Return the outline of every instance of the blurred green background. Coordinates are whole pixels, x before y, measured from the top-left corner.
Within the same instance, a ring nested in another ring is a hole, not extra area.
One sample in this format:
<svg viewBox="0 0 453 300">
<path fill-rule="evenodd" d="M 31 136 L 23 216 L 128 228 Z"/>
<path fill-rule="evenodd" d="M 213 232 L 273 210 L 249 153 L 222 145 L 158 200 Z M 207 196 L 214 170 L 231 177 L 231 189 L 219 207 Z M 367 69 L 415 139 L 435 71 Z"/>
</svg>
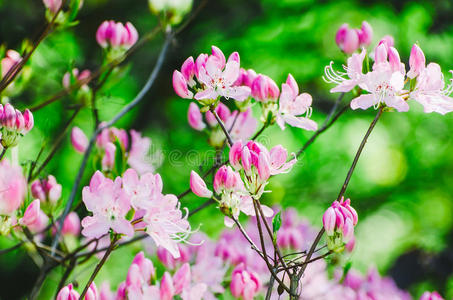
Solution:
<svg viewBox="0 0 453 300">
<path fill-rule="evenodd" d="M 279 84 L 292 72 L 304 92 L 310 92 L 314 99 L 313 119 L 321 124 L 337 96 L 328 92 L 332 86 L 322 81 L 324 66 L 334 59 L 338 68 L 345 58 L 334 43 L 335 32 L 344 21 L 357 28 L 366 19 L 374 29 L 373 47 L 386 34 L 392 34 L 403 61 L 407 61 L 412 44 L 418 41 L 428 60 L 440 63 L 448 80 L 447 72 L 453 63 L 453 3 L 449 1 L 399 1 L 221 0 L 211 0 L 196 18 L 177 38 L 171 49 L 158 80 L 141 105 L 118 123 L 117 127 L 140 130 L 153 141 L 152 153 L 157 162 L 163 158 L 157 171 L 163 176 L 165 192 L 178 194 L 188 187 L 190 170 L 205 162 L 204 169 L 210 166 L 213 154 L 206 142 L 206 136 L 189 128 L 186 117 L 189 101 L 178 98 L 171 88 L 171 74 L 187 57 L 210 51 L 211 44 L 220 47 L 227 55 L 233 51 L 240 52 L 242 66 L 270 76 Z M 354 267 L 364 271 L 372 264 L 382 273 L 391 275 L 401 288 L 408 289 L 416 298 L 426 289 L 438 289 L 448 298 L 453 298 L 453 139 L 453 115 L 424 114 L 418 103 L 412 103 L 409 113 L 386 113 L 378 124 L 367 145 L 346 194 L 358 211 L 360 220 L 357 230 L 357 247 L 351 258 Z M 273 178 L 263 201 L 267 204 L 279 204 L 284 207 L 293 206 L 316 226 L 320 226 L 322 212 L 336 197 L 359 143 L 373 117 L 374 111 L 349 111 L 308 149 L 291 173 Z M 80 24 L 66 31 L 55 33 L 40 46 L 31 60 L 32 77 L 26 89 L 10 100 L 14 105 L 23 108 L 39 103 L 61 89 L 61 76 L 72 67 L 96 69 L 101 62 L 101 50 L 95 40 L 96 29 L 103 20 L 131 21 L 143 36 L 157 24 L 155 17 L 148 12 L 146 0 L 86 0 L 79 16 Z M 138 50 L 109 81 L 100 93 L 99 105 L 102 120 L 107 120 L 133 98 L 145 81 L 152 69 L 163 38 L 159 37 Z M 43 24 L 44 8 L 40 0 L 0 0 L 0 41 L 10 48 L 20 49 L 23 38 L 35 38 Z M 22 141 L 20 148 L 21 161 L 34 160 L 42 144 L 53 140 L 71 114 L 71 99 L 66 98 L 35 113 L 36 128 Z M 26 295 L 39 271 L 22 249 L 0 257 L 0 299 L 15 299 Z M 45 172 L 54 175 L 63 186 L 63 199 L 67 199 L 81 159 L 67 140 Z M 283 132 L 278 128 L 270 128 L 258 139 L 268 146 L 282 144 L 291 151 L 297 151 L 312 133 L 289 127 Z M 109 278 L 113 285 L 123 280 L 133 255 L 142 244 L 138 243 L 132 247 L 115 252 L 96 282 Z M 201 230 L 215 237 L 223 228 L 223 216 L 211 206 L 191 220 L 193 228 L 202 223 Z M 90 110 L 84 109 L 74 123 L 90 133 L 93 126 Z M 61 272 L 56 271 L 47 279 L 42 299 L 50 298 Z M 190 195 L 181 202 L 190 209 L 202 203 L 202 199 Z M 75 273 L 83 283 L 94 265 L 95 260 Z M 0 248 L 13 244 L 2 237 Z M 90 168 L 85 175 L 85 184 L 93 172 Z M 343 104 L 352 98 L 347 95 Z"/>
</svg>

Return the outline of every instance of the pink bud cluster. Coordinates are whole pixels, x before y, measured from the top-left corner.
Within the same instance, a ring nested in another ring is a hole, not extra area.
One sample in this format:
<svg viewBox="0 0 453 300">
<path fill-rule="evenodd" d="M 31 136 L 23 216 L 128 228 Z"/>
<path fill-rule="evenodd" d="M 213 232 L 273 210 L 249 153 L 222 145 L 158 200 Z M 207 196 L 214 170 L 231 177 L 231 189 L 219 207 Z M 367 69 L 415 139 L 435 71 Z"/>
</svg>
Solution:
<svg viewBox="0 0 453 300">
<path fill-rule="evenodd" d="M 444 300 L 444 299 L 438 292 L 434 291 L 433 292 L 425 291 L 420 298 L 420 300 Z"/>
<path fill-rule="evenodd" d="M 255 132 L 257 125 L 257 120 L 253 117 L 252 110 L 249 108 L 242 112 L 236 110 L 232 112 L 230 110 L 227 106 L 220 102 L 214 110 L 230 132 L 230 136 L 235 140 L 242 139 L 249 139 Z M 207 128 L 206 123 L 208 124 L 210 129 L 213 129 L 210 134 L 210 143 L 214 146 L 222 146 L 225 139 L 225 135 L 221 129 L 214 115 L 211 111 L 206 111 L 205 116 L 205 121 L 203 120 L 203 116 L 197 104 L 192 102 L 189 106 L 188 113 L 188 122 L 191 127 L 196 130 L 201 131 Z"/>
<path fill-rule="evenodd" d="M 40 202 L 37 198 L 36 200 L 32 201 L 25 211 L 23 217 L 19 221 L 20 224 L 27 227 L 32 232 L 36 233 L 44 230 L 48 223 L 49 219 L 45 213 L 41 210 L 40 206 Z"/>
<path fill-rule="evenodd" d="M 2 135 L 1 138 L 1 143 L 3 147 L 11 147 L 17 145 L 19 137 L 24 135 L 30 131 L 34 127 L 34 122 L 33 115 L 30 110 L 26 109 L 23 113 L 13 107 L 11 104 L 8 103 L 4 105 L 0 104 L 0 131 Z"/>
<path fill-rule="evenodd" d="M 366 47 L 370 45 L 373 36 L 373 32 L 372 28 L 368 22 L 363 21 L 360 29 L 350 28 L 348 24 L 341 25 L 336 34 L 335 41 L 338 46 L 341 50 L 347 54 L 351 54 L 363 46 Z"/>
<path fill-rule="evenodd" d="M 128 169 L 122 177 L 118 177 L 113 180 L 106 178 L 101 172 L 96 171 L 91 180 L 89 186 L 83 187 L 82 198 L 87 210 L 93 214 L 82 219 L 82 234 L 89 238 L 99 238 L 112 230 L 115 233 L 129 236 L 133 235 L 135 229 L 144 231 L 152 237 L 156 244 L 162 246 L 172 253 L 174 257 L 178 257 L 179 253 L 176 242 L 185 240 L 190 232 L 190 225 L 179 209 L 180 205 L 176 196 L 170 194 L 164 195 L 162 191 L 163 184 L 159 174 L 145 173 L 140 177 L 134 169 Z M 130 211 L 135 212 L 134 220 L 126 218 Z M 137 224 L 135 228 L 131 221 L 141 219 L 143 224 Z"/>
<path fill-rule="evenodd" d="M 86 69 L 80 72 L 79 69 L 75 68 L 70 72 L 65 73 L 62 79 L 62 84 L 65 89 L 69 90 L 72 84 L 88 79 L 91 75 L 91 71 Z"/>
<path fill-rule="evenodd" d="M 13 50 L 8 50 L 5 57 L 1 60 L 1 73 L 2 79 L 7 74 L 12 67 L 20 62 L 22 58 L 20 54 L 17 51 Z"/>
<path fill-rule="evenodd" d="M 288 172 L 297 160 L 295 158 L 287 163 L 288 154 L 286 150 L 280 145 L 274 147 L 269 151 L 262 145 L 256 142 L 252 141 L 245 143 L 239 140 L 233 144 L 230 150 L 229 157 L 230 166 L 224 165 L 218 169 L 214 177 L 213 187 L 216 194 L 220 196 L 220 208 L 226 216 L 225 221 L 226 226 L 230 226 L 234 224 L 232 218 L 236 220 L 241 211 L 248 215 L 254 215 L 253 201 L 252 197 L 259 199 L 263 193 L 266 186 L 271 175 L 275 175 Z M 197 196 L 209 198 L 213 196 L 213 192 L 207 187 L 204 181 L 196 172 L 192 171 L 190 179 L 190 188 Z M 273 211 L 266 206 L 262 205 L 263 212 L 267 216 L 273 216 Z"/>
<path fill-rule="evenodd" d="M 234 85 L 240 74 L 240 60 L 238 52 L 233 52 L 227 60 L 221 50 L 217 46 L 212 46 L 212 54 L 208 55 L 203 53 L 198 56 L 195 61 L 191 56 L 182 64 L 181 71 L 175 70 L 173 74 L 173 86 L 176 94 L 183 98 L 194 99 L 205 105 L 214 103 L 219 97 L 230 98 L 240 101 L 244 101 L 249 97 L 251 92 L 250 87 L 246 86 L 240 86 Z"/>
<path fill-rule="evenodd" d="M 122 48 L 127 50 L 131 47 L 137 42 L 138 38 L 138 33 L 134 26 L 129 22 L 124 25 L 120 22 L 111 21 L 104 21 L 99 27 L 96 34 L 96 39 L 99 45 L 103 48 Z"/>
<path fill-rule="evenodd" d="M 102 130 L 96 139 L 96 145 L 102 154 L 101 159 L 103 170 L 110 170 L 114 167 L 116 151 L 124 151 L 125 153 L 128 165 L 141 174 L 148 172 L 153 172 L 154 168 L 149 160 L 148 156 L 151 144 L 151 140 L 147 137 L 143 137 L 140 132 L 133 130 L 129 131 L 130 139 L 128 134 L 125 130 L 113 127 Z M 84 132 L 78 127 L 73 127 L 71 133 L 71 142 L 73 147 L 77 152 L 82 153 L 85 151 L 89 143 L 88 139 Z M 122 149 L 117 149 L 116 141 L 118 141 Z M 102 126 L 103 122 L 99 125 Z"/>
<path fill-rule="evenodd" d="M 326 211 L 323 216 L 323 225 L 327 235 L 329 237 L 328 242 L 328 246 L 330 250 L 342 250 L 343 245 L 349 242 L 354 236 L 354 228 L 358 221 L 358 217 L 357 213 L 354 208 L 351 207 L 350 203 L 350 199 L 345 200 L 342 198 L 340 202 L 336 200 L 332 204 Z"/>
<path fill-rule="evenodd" d="M 252 271 L 248 271 L 242 263 L 233 270 L 232 275 L 232 279 L 230 284 L 230 288 L 231 292 L 234 297 L 239 298 L 246 300 L 252 300 L 259 291 L 262 284 L 257 274 Z"/>
<path fill-rule="evenodd" d="M 187 263 L 183 264 L 172 276 L 168 271 L 164 273 L 160 280 L 156 280 L 156 271 L 151 260 L 145 257 L 143 252 L 139 252 L 134 258 L 129 268 L 126 279 L 119 286 L 116 293 L 111 292 L 108 284 L 103 284 L 100 293 L 100 299 L 107 300 L 146 299 L 172 300 L 176 296 L 184 300 L 201 300 L 207 289 L 207 284 L 194 282 L 194 279 L 191 273 L 191 266 Z"/>
<path fill-rule="evenodd" d="M 74 289 L 73 284 L 69 284 L 61 289 L 57 295 L 56 300 L 79 300 L 80 296 L 80 294 Z M 99 294 L 96 286 L 93 282 L 89 287 L 87 292 L 84 298 L 86 300 L 103 300 L 102 296 L 100 295 Z"/>
<path fill-rule="evenodd" d="M 45 179 L 38 179 L 32 182 L 31 187 L 31 191 L 32 195 L 35 199 L 39 199 L 43 203 L 47 201 L 54 204 L 60 199 L 62 191 L 62 185 L 58 184 L 55 177 L 50 175 Z"/>
<path fill-rule="evenodd" d="M 236 105 L 243 113 L 249 107 L 252 99 L 260 103 L 262 110 L 262 122 L 268 125 L 277 122 L 281 129 L 285 129 L 285 124 L 309 130 L 317 130 L 317 124 L 310 119 L 312 98 L 308 93 L 299 94 L 299 88 L 293 76 L 289 74 L 286 82 L 282 86 L 282 94 L 275 81 L 265 74 L 258 74 L 252 69 L 239 68 L 239 54 L 234 51 L 226 61 L 224 54 L 219 48 L 212 46 L 212 55 L 200 54 L 195 61 L 191 56 L 183 63 L 180 71 L 175 70 L 173 74 L 173 86 L 176 94 L 183 98 L 198 100 L 198 103 L 202 105 L 201 109 L 194 103 L 189 106 L 188 119 L 191 127 L 200 131 L 206 129 L 206 124 L 203 120 L 202 112 L 206 112 L 206 121 L 212 128 L 217 122 L 209 109 L 215 108 L 224 123 L 230 123 L 234 127 L 230 129 L 233 136 L 242 132 L 248 132 L 237 139 L 248 139 L 252 134 L 252 122 L 243 117 L 243 122 L 236 124 L 233 119 L 235 112 L 228 118 L 231 111 L 219 101 L 220 96 L 226 99 L 232 98 L 238 101 Z M 215 131 L 211 136 L 210 141 L 215 137 Z M 251 110 L 244 116 L 251 116 Z M 237 112 L 239 119 L 242 113 Z"/>
<path fill-rule="evenodd" d="M 350 104 L 352 109 L 388 106 L 402 112 L 409 111 L 408 100 L 415 100 L 423 106 L 426 113 L 436 112 L 442 114 L 453 111 L 453 98 L 449 96 L 453 90 L 453 84 L 450 79 L 450 84 L 446 87 L 440 66 L 435 63 L 430 63 L 425 67 L 425 56 L 419 46 L 414 43 L 409 60 L 409 70 L 406 74 L 406 67 L 401 61 L 398 51 L 393 46 L 393 38 L 384 36 L 374 51 L 374 62 L 371 69 L 364 73 L 363 64 L 366 54 L 365 48 L 360 54 L 354 53 L 348 60 L 344 73 L 333 70 L 332 63 L 325 68 L 325 81 L 338 85 L 330 92 L 348 92 L 357 86 L 363 90 L 362 94 L 352 100 Z"/>
</svg>

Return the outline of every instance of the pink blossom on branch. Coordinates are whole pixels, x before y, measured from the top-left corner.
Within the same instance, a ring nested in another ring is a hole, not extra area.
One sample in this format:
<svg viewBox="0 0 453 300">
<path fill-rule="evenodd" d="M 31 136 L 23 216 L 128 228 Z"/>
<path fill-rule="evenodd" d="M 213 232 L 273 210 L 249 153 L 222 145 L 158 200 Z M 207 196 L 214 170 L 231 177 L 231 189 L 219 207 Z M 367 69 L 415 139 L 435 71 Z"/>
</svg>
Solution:
<svg viewBox="0 0 453 300">
<path fill-rule="evenodd" d="M 307 130 L 317 130 L 318 126 L 315 122 L 309 119 L 312 110 L 311 106 L 312 102 L 312 97 L 307 93 L 303 93 L 299 95 L 299 88 L 294 78 L 289 73 L 286 83 L 282 84 L 282 93 L 280 94 L 278 115 L 276 120 L 281 129 L 285 129 L 285 123 L 295 127 L 298 127 Z M 306 114 L 306 117 L 302 117 L 303 114 Z"/>
<path fill-rule="evenodd" d="M 103 48 L 111 47 L 112 48 L 116 48 L 120 47 L 125 49 L 129 49 L 131 47 L 137 42 L 138 38 L 138 33 L 134 26 L 129 22 L 124 25 L 120 22 L 111 21 L 104 21 L 99 27 L 96 33 L 96 39 L 99 45 Z"/>
<path fill-rule="evenodd" d="M 335 251 L 341 251 L 344 249 L 344 245 L 354 238 L 354 228 L 358 221 L 358 215 L 354 208 L 351 207 L 350 203 L 350 199 L 345 200 L 342 198 L 340 202 L 334 201 L 324 214 L 322 219 L 324 228 L 328 237 L 328 249 Z"/>
<path fill-rule="evenodd" d="M 23 202 L 26 194 L 27 185 L 26 184 L 26 180 L 24 177 L 20 168 L 16 166 L 12 166 L 5 158 L 4 160 L 0 162 L 0 190 L 2 191 L 0 194 L 0 215 L 12 215 L 20 206 Z"/>
<path fill-rule="evenodd" d="M 120 177 L 116 177 L 115 181 L 105 177 L 101 172 L 97 171 L 91 179 L 89 186 L 83 188 L 82 193 L 82 199 L 88 211 L 94 215 L 85 217 L 82 221 L 82 234 L 87 237 L 98 238 L 108 233 L 111 228 L 115 233 L 133 236 L 134 230 L 129 221 L 124 219 L 131 206 L 130 201 L 121 187 L 122 181 Z"/>
</svg>

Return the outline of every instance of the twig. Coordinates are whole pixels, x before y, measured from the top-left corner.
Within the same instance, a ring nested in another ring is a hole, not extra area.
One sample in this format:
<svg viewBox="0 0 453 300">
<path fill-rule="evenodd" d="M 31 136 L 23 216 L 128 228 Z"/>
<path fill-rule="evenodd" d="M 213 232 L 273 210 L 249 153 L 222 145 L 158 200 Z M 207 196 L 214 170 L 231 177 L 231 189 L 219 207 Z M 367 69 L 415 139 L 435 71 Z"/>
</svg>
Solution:
<svg viewBox="0 0 453 300">
<path fill-rule="evenodd" d="M 339 200 L 344 194 L 346 190 L 357 163 L 359 159 L 367 140 L 383 112 L 384 107 L 380 107 L 375 117 L 369 127 L 359 147 L 355 156 L 352 164 L 348 172 L 344 183 L 341 189 L 337 199 Z M 316 247 L 325 231 L 324 226 L 319 232 L 312 245 L 306 257 L 305 262 L 308 262 L 311 258 Z M 301 268 L 298 275 L 299 279 L 302 276 L 308 264 L 304 264 Z"/>
<path fill-rule="evenodd" d="M 91 284 L 97 275 L 100 270 L 103 266 L 109 256 L 113 250 L 115 246 L 116 240 L 117 242 L 117 237 L 114 237 L 109 247 L 99 263 L 97 265 L 95 269 L 85 287 L 81 295 L 80 294 L 80 299 L 84 299 L 84 297 L 86 294 Z"/>
<path fill-rule="evenodd" d="M 3 147 L 2 152 L 0 154 L 0 162 L 2 160 L 8 148 L 7 147 Z"/>
<path fill-rule="evenodd" d="M 225 135 L 227 139 L 228 143 L 230 147 L 233 145 L 233 141 L 228 130 L 226 128 L 223 122 L 218 115 L 214 107 L 211 107 L 210 110 L 214 115 L 221 128 Z"/>
</svg>

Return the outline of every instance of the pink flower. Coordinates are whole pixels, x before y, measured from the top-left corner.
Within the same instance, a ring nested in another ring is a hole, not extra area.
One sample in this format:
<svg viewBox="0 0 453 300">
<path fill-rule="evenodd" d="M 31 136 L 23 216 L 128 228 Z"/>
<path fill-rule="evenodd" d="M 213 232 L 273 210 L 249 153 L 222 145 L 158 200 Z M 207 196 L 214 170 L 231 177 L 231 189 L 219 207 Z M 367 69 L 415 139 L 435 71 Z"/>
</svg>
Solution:
<svg viewBox="0 0 453 300">
<path fill-rule="evenodd" d="M 423 52 L 420 47 L 416 44 L 414 44 L 411 50 L 409 61 L 409 63 L 410 69 L 406 76 L 412 79 L 419 75 L 420 73 L 425 67 L 426 60 Z"/>
<path fill-rule="evenodd" d="M 219 96 L 227 99 L 232 98 L 239 101 L 243 101 L 248 98 L 251 92 L 250 88 L 246 86 L 233 86 L 234 83 L 239 76 L 240 70 L 239 57 L 237 53 L 232 53 L 225 65 L 225 58 L 221 50 L 214 46 L 212 48 L 212 55 L 207 58 L 205 64 L 202 64 L 199 69 L 197 78 L 203 85 L 203 90 L 196 93 L 194 97 L 197 100 L 206 100 L 204 99 L 212 100 L 217 99 Z"/>
<path fill-rule="evenodd" d="M 358 217 L 357 213 L 354 208 L 350 207 L 350 199 L 345 200 L 342 198 L 340 202 L 334 201 L 332 205 L 326 211 L 323 216 L 323 225 L 325 230 L 328 237 L 328 245 L 329 249 L 335 251 L 341 248 L 350 241 L 354 239 L 354 227 L 358 221 Z"/>
<path fill-rule="evenodd" d="M 433 292 L 425 291 L 420 298 L 420 300 L 444 300 L 440 294 L 438 292 L 434 291 Z"/>
<path fill-rule="evenodd" d="M 158 247 L 156 252 L 157 256 L 157 257 L 164 266 L 168 269 L 174 269 L 184 263 L 189 262 L 190 258 L 190 251 L 188 247 L 182 244 L 178 244 L 179 257 L 175 258 L 168 250 L 162 247 Z"/>
<path fill-rule="evenodd" d="M 5 57 L 1 60 L 1 76 L 4 77 L 8 73 L 11 68 L 22 60 L 21 56 L 17 51 L 13 50 L 8 50 Z"/>
<path fill-rule="evenodd" d="M 37 180 L 33 181 L 31 185 L 31 190 L 33 197 L 38 199 L 43 202 L 48 201 L 54 204 L 60 199 L 62 191 L 62 186 L 57 182 L 55 176 L 49 175 L 47 179 Z"/>
<path fill-rule="evenodd" d="M 85 296 L 85 300 L 98 300 L 98 291 L 96 286 L 94 282 L 92 282 L 89 287 Z"/>
<path fill-rule="evenodd" d="M 149 234 L 156 244 L 157 246 L 161 246 L 165 248 L 177 259 L 180 255 L 177 243 L 185 239 L 190 232 L 190 225 L 187 219 L 187 215 L 183 217 L 177 197 L 174 195 L 169 194 L 167 195 L 161 195 L 149 203 L 145 215 L 143 219 L 146 224 L 146 233 Z"/>
<path fill-rule="evenodd" d="M 226 126 L 228 128 L 230 128 L 229 124 L 225 124 L 230 120 L 231 114 L 230 109 L 224 104 L 220 102 L 219 103 L 215 109 L 215 111 L 218 115 L 219 117 Z M 218 123 L 214 115 L 211 111 L 207 111 L 205 115 L 207 123 L 212 127 L 213 127 L 219 124 Z"/>
<path fill-rule="evenodd" d="M 77 214 L 76 212 L 70 212 L 65 219 L 64 224 L 63 222 L 62 233 L 64 235 L 69 235 L 78 236 L 80 233 L 80 219 Z"/>
<path fill-rule="evenodd" d="M 359 38 L 360 44 L 365 46 L 369 46 L 372 40 L 373 34 L 373 30 L 371 26 L 368 22 L 364 21 L 363 20 L 361 28 L 358 33 L 359 33 Z"/>
<path fill-rule="evenodd" d="M 252 97 L 261 102 L 273 101 L 277 100 L 280 93 L 279 89 L 276 83 L 269 77 L 265 75 L 259 74 L 254 80 L 251 86 L 251 92 Z"/>
<path fill-rule="evenodd" d="M 441 114 L 445 114 L 449 112 L 453 111 L 453 98 L 449 97 L 448 95 L 453 88 L 451 85 L 444 89 L 445 85 L 444 78 L 439 65 L 435 63 L 430 63 L 420 71 L 415 88 L 410 94 L 410 98 L 422 104 L 426 113 L 436 112 Z"/>
<path fill-rule="evenodd" d="M 129 221 L 124 219 L 130 208 L 130 201 L 121 187 L 121 178 L 119 177 L 114 181 L 105 177 L 101 172 L 97 171 L 90 180 L 90 185 L 83 188 L 82 197 L 84 203 L 88 211 L 94 215 L 85 217 L 82 221 L 82 234 L 87 237 L 99 238 L 103 235 L 108 233 L 110 229 L 117 233 L 132 236 L 135 231 Z"/>
<path fill-rule="evenodd" d="M 202 178 L 195 172 L 192 169 L 190 177 L 190 187 L 193 193 L 200 197 L 207 198 L 211 198 L 213 193 L 207 188 L 206 184 Z"/>
<path fill-rule="evenodd" d="M 242 299 L 246 300 L 250 300 L 254 299 L 254 297 L 258 292 L 262 285 L 260 280 L 256 273 L 247 271 L 242 263 L 233 270 L 232 277 L 230 285 L 230 289 L 233 296 L 237 298 L 241 297 Z"/>
<path fill-rule="evenodd" d="M 191 127 L 196 130 L 201 131 L 206 127 L 206 125 L 203 121 L 202 115 L 199 108 L 197 104 L 191 102 L 189 106 L 188 113 L 188 122 Z"/>
<path fill-rule="evenodd" d="M 113 143 L 109 142 L 105 145 L 104 151 L 104 155 L 102 159 L 102 166 L 104 170 L 109 170 L 113 169 L 115 161 L 115 157 L 116 147 Z"/>
<path fill-rule="evenodd" d="M 378 52 L 376 52 L 376 60 L 373 67 L 373 71 L 366 74 L 363 79 L 363 82 L 360 87 L 369 92 L 371 94 L 363 94 L 360 96 L 353 99 L 350 105 L 352 109 L 358 109 L 356 108 L 366 109 L 372 106 L 377 108 L 381 103 L 394 108 L 401 112 L 408 111 L 409 107 L 402 95 L 404 85 L 404 75 L 400 70 L 394 71 L 391 66 L 386 60 L 384 61 L 378 60 Z"/>
<path fill-rule="evenodd" d="M 19 208 L 23 201 L 25 196 L 27 186 L 26 185 L 26 181 L 24 177 L 20 168 L 15 166 L 11 166 L 8 161 L 5 159 L 0 162 L 0 191 L 2 191 L 0 194 L 0 215 L 10 215 L 16 211 Z"/>
<path fill-rule="evenodd" d="M 99 300 L 115 300 L 115 294 L 111 291 L 109 282 L 107 281 L 106 281 L 102 283 L 99 294 Z"/>
<path fill-rule="evenodd" d="M 45 228 L 49 220 L 46 214 L 40 210 L 40 202 L 37 198 L 36 200 L 32 201 L 26 210 L 23 217 L 19 221 L 20 224 L 27 227 L 33 232 L 37 232 L 41 231 Z"/>
<path fill-rule="evenodd" d="M 347 67 L 344 67 L 346 73 L 333 70 L 333 62 L 330 63 L 330 65 L 325 67 L 325 77 L 323 77 L 326 82 L 331 83 L 337 84 L 337 86 L 330 90 L 331 93 L 338 92 L 348 92 L 356 86 L 361 84 L 363 80 L 363 75 L 362 71 L 363 61 L 366 54 L 365 48 L 360 54 L 354 53 L 347 61 Z"/>
<path fill-rule="evenodd" d="M 175 70 L 173 74 L 172 81 L 173 87 L 176 94 L 182 98 L 188 99 L 192 99 L 193 97 L 193 93 L 189 90 L 187 81 L 182 73 L 176 70 Z"/>
<path fill-rule="evenodd" d="M 89 143 L 88 139 L 84 132 L 78 127 L 77 128 L 76 126 L 72 128 L 71 135 L 71 143 L 75 150 L 80 153 L 84 153 Z"/>
<path fill-rule="evenodd" d="M 335 40 L 339 48 L 344 52 L 348 54 L 350 54 L 356 51 L 359 47 L 359 35 L 358 31 L 354 29 L 350 29 L 348 24 L 345 23 L 338 29 Z"/>
<path fill-rule="evenodd" d="M 317 130 L 318 126 L 315 122 L 309 119 L 312 110 L 311 106 L 312 98 L 308 93 L 299 94 L 299 90 L 297 84 L 291 74 L 289 74 L 286 83 L 282 85 L 282 92 L 279 101 L 279 111 L 277 117 L 277 123 L 283 131 L 285 128 L 285 123 L 295 127 L 297 127 L 308 130 Z M 301 117 L 304 113 L 308 117 Z"/>
<path fill-rule="evenodd" d="M 247 110 L 242 112 L 234 111 L 228 119 L 225 124 L 226 128 L 231 128 L 230 133 L 231 137 L 235 140 L 246 140 L 252 137 L 256 130 L 258 124 L 257 120 L 253 116 L 252 109 L 248 108 Z"/>
<path fill-rule="evenodd" d="M 66 72 L 63 77 L 62 82 L 64 88 L 69 90 L 71 86 L 71 85 L 75 83 L 74 80 L 78 82 L 86 79 L 90 77 L 92 73 L 88 70 L 83 70 L 83 71 L 79 73 L 79 71 L 77 68 L 73 68 L 71 74 L 70 72 Z"/>
<path fill-rule="evenodd" d="M 162 194 L 162 180 L 159 174 L 154 175 L 151 173 L 146 173 L 140 176 L 137 173 L 134 169 L 129 169 L 124 172 L 122 182 L 124 191 L 131 204 L 132 207 L 137 210 L 143 209 L 147 209 L 151 201 L 158 199 Z"/>
<path fill-rule="evenodd" d="M 147 137 L 143 137 L 140 132 L 134 130 L 130 130 L 131 142 L 131 146 L 128 153 L 128 164 L 133 168 L 140 174 L 142 174 L 150 172 L 154 172 L 154 168 L 155 169 L 150 160 L 149 153 L 151 145 L 151 139 Z"/>
<path fill-rule="evenodd" d="M 17 145 L 19 141 L 19 138 L 27 133 L 32 129 L 34 125 L 34 121 L 32 113 L 27 109 L 22 113 L 18 110 L 14 108 L 11 104 L 7 103 L 4 106 L 0 103 L 0 124 L 1 142 L 2 146 L 7 147 L 12 147 Z"/>
<path fill-rule="evenodd" d="M 172 300 L 175 293 L 174 288 L 173 281 L 171 275 L 167 272 L 165 272 L 161 281 L 160 290 L 160 299 L 163 300 Z"/>
<path fill-rule="evenodd" d="M 61 289 L 58 294 L 56 300 L 79 300 L 80 296 L 78 292 L 73 289 L 73 285 L 71 284 L 69 284 Z"/>
<path fill-rule="evenodd" d="M 96 34 L 96 39 L 99 45 L 103 48 L 112 47 L 112 48 L 121 47 L 125 49 L 129 49 L 131 47 L 137 42 L 138 38 L 138 33 L 134 26 L 128 21 L 125 26 L 120 22 L 108 21 L 104 21 L 99 27 Z"/>
</svg>

